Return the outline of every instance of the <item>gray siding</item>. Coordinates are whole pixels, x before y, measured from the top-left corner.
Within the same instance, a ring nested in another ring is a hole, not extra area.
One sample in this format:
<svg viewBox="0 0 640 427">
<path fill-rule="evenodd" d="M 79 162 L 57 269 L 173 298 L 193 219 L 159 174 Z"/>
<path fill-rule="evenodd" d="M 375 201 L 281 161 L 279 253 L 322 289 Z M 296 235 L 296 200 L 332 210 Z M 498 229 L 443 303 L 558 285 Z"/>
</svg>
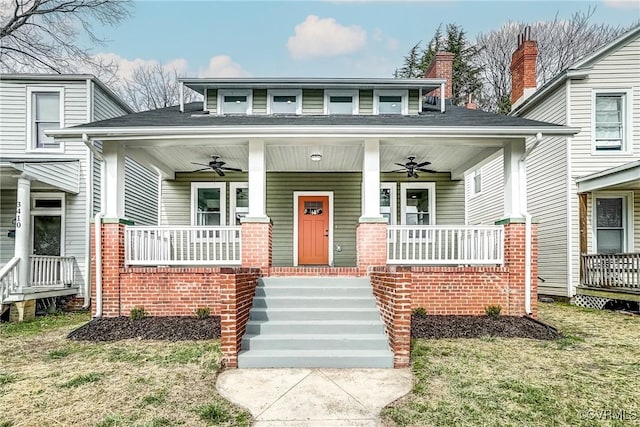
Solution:
<svg viewBox="0 0 640 427">
<path fill-rule="evenodd" d="M 215 89 L 208 89 L 207 92 L 207 96 L 206 105 L 207 109 L 210 113 L 211 114 L 217 114 L 217 90 Z"/>
<path fill-rule="evenodd" d="M 267 89 L 253 89 L 253 114 L 266 114 L 267 110 Z"/>
<path fill-rule="evenodd" d="M 302 114 L 319 115 L 324 114 L 324 90 L 320 89 L 303 89 L 302 96 Z"/>
<path fill-rule="evenodd" d="M 369 115 L 373 114 L 373 90 L 359 90 L 359 114 L 364 115 Z"/>
<path fill-rule="evenodd" d="M 472 225 L 491 225 L 504 216 L 504 187 L 503 158 L 501 154 L 499 157 L 491 161 L 481 168 L 481 193 L 472 195 L 473 183 L 466 179 L 467 209 L 467 224 Z"/>
<path fill-rule="evenodd" d="M 127 111 L 113 101 L 105 91 L 96 84 L 92 82 L 93 92 L 93 120 L 98 121 L 120 116 L 127 114 Z"/>
</svg>

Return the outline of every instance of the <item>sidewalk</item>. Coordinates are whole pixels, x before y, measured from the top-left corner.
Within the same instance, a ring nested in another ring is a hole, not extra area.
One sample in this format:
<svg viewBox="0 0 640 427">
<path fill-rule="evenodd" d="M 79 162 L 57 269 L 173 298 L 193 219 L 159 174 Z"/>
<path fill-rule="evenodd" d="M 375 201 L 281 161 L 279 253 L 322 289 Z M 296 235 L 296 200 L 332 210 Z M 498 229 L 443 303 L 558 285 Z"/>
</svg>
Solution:
<svg viewBox="0 0 640 427">
<path fill-rule="evenodd" d="M 216 386 L 221 395 L 235 403 L 249 410 L 255 419 L 257 427 L 278 426 L 379 426 L 379 412 L 389 403 L 408 393 L 412 389 L 413 379 L 410 369 L 236 369 L 223 372 L 218 378 Z"/>
</svg>

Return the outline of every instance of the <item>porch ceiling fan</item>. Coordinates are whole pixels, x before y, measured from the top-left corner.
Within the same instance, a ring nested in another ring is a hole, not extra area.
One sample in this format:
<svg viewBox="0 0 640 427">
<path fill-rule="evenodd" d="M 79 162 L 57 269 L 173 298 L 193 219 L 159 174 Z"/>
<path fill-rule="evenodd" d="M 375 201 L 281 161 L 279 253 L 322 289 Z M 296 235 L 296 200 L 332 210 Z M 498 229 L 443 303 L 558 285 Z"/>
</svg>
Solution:
<svg viewBox="0 0 640 427">
<path fill-rule="evenodd" d="M 391 172 L 407 172 L 407 177 L 419 178 L 418 172 L 437 173 L 437 171 L 430 169 L 423 168 L 429 165 L 432 163 L 427 161 L 420 163 L 415 162 L 415 156 L 408 156 L 408 162 L 403 164 L 401 163 L 396 163 L 394 164 L 402 167 L 403 168 Z"/>
<path fill-rule="evenodd" d="M 227 171 L 242 172 L 242 169 L 234 168 L 229 167 L 225 166 L 226 162 L 219 160 L 220 156 L 212 155 L 212 160 L 206 164 L 191 162 L 193 164 L 201 166 L 205 166 L 204 167 L 190 172 L 192 173 L 199 172 L 211 169 L 216 172 L 220 176 L 225 176 L 225 173 L 222 171 Z"/>
</svg>

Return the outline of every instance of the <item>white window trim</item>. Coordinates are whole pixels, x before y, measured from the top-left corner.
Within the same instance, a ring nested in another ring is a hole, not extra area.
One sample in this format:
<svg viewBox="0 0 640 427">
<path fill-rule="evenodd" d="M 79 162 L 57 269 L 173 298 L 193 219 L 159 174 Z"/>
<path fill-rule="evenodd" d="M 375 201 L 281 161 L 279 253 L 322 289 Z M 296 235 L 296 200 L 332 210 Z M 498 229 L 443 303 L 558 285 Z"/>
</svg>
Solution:
<svg viewBox="0 0 640 427">
<path fill-rule="evenodd" d="M 396 193 L 397 191 L 397 186 L 396 182 L 380 182 L 380 189 L 390 189 L 390 220 L 389 225 L 395 225 L 397 222 L 397 201 L 396 203 L 397 197 Z"/>
<path fill-rule="evenodd" d="M 226 225 L 226 186 L 224 182 L 192 182 L 191 185 L 191 226 L 197 226 L 197 190 L 204 189 L 216 188 L 220 189 L 220 226 Z"/>
<path fill-rule="evenodd" d="M 593 89 L 591 100 L 591 154 L 597 156 L 627 156 L 633 152 L 632 136 L 633 122 L 632 116 L 633 108 L 633 93 L 632 89 L 626 88 L 613 88 L 609 89 Z M 623 101 L 622 106 L 623 110 L 622 119 L 623 120 L 622 145 L 621 150 L 596 150 L 596 97 L 601 94 L 616 94 L 623 95 Z"/>
<path fill-rule="evenodd" d="M 267 114 L 272 114 L 272 105 L 274 96 L 296 96 L 296 114 L 298 115 L 302 114 L 302 89 L 269 89 L 267 92 Z M 284 113 L 274 113 L 277 114 L 286 114 Z"/>
<path fill-rule="evenodd" d="M 408 90 L 374 90 L 373 97 L 373 115 L 379 115 L 379 96 L 401 96 L 402 100 L 401 115 L 408 115 L 408 100 L 409 96 L 408 94 Z"/>
<path fill-rule="evenodd" d="M 293 265 L 298 267 L 298 218 L 299 198 L 302 196 L 328 196 L 329 204 L 329 229 L 328 256 L 329 266 L 334 266 L 334 219 L 333 215 L 334 205 L 334 198 L 332 190 L 328 192 L 318 191 L 294 191 L 293 195 L 294 201 L 293 212 L 294 216 L 293 227 Z"/>
<path fill-rule="evenodd" d="M 482 174 L 481 169 L 476 169 L 469 173 L 468 177 L 469 193 L 469 198 L 472 199 L 479 196 L 483 194 L 482 187 L 483 189 L 482 182 Z M 480 176 L 481 182 L 481 188 L 479 192 L 475 192 L 475 179 L 477 175 L 478 177 L 478 171 Z"/>
<path fill-rule="evenodd" d="M 64 119 L 65 115 L 64 106 L 64 95 L 65 91 L 63 86 L 27 86 L 26 91 L 26 152 L 51 153 L 64 153 L 64 144 L 61 140 L 59 148 L 38 148 L 36 145 L 34 127 L 35 112 L 34 111 L 35 106 L 33 102 L 33 93 L 52 92 L 58 92 L 60 105 L 59 108 L 60 114 L 59 121 L 61 129 L 65 127 Z"/>
<path fill-rule="evenodd" d="M 401 225 L 406 225 L 406 201 L 407 203 L 406 192 L 407 189 L 427 189 L 429 192 L 429 203 L 430 225 L 436 225 L 436 186 L 434 182 L 413 182 L 411 183 L 400 183 L 400 189 L 401 193 L 400 197 L 401 207 Z"/>
<path fill-rule="evenodd" d="M 592 247 L 591 246 L 592 253 L 597 253 L 597 207 L 596 203 L 597 199 L 608 198 L 625 198 L 625 216 L 623 219 L 623 224 L 626 232 L 624 234 L 624 252 L 634 252 L 634 191 L 603 191 L 592 193 L 591 207 L 592 213 L 591 217 Z"/>
<path fill-rule="evenodd" d="M 217 115 L 223 115 L 228 114 L 223 111 L 224 100 L 224 96 L 247 96 L 247 107 L 245 113 L 247 115 L 252 114 L 252 107 L 253 103 L 252 94 L 253 91 L 250 89 L 245 90 L 227 89 L 219 89 L 217 95 Z M 242 115 L 243 113 L 227 113 L 234 115 Z"/>
<path fill-rule="evenodd" d="M 330 96 L 352 96 L 352 115 L 356 115 L 359 114 L 359 97 L 358 90 L 325 90 L 324 95 L 324 114 L 329 114 Z"/>
<path fill-rule="evenodd" d="M 66 234 L 66 214 L 65 193 L 53 192 L 35 192 L 30 195 L 31 199 L 30 214 L 31 217 L 38 216 L 55 216 L 59 215 L 61 218 L 60 255 L 61 256 L 65 256 L 66 250 L 65 238 Z M 61 208 L 35 208 L 35 200 L 61 200 Z M 30 253 L 33 254 L 34 222 L 32 217 L 30 235 Z"/>
<path fill-rule="evenodd" d="M 229 196 L 230 200 L 229 219 L 228 223 L 233 226 L 235 225 L 235 220 L 236 198 L 236 189 L 240 188 L 244 188 L 248 189 L 248 182 L 229 182 Z"/>
</svg>

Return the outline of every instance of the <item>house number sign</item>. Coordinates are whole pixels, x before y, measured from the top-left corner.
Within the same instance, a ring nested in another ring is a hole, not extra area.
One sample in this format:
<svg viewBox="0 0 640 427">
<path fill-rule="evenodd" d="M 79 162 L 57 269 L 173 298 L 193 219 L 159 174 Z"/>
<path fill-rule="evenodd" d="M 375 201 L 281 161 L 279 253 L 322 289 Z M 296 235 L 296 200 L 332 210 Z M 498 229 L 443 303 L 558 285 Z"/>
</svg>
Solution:
<svg viewBox="0 0 640 427">
<path fill-rule="evenodd" d="M 21 228 L 21 208 L 22 206 L 20 201 L 17 201 L 16 208 L 15 228 Z"/>
</svg>

